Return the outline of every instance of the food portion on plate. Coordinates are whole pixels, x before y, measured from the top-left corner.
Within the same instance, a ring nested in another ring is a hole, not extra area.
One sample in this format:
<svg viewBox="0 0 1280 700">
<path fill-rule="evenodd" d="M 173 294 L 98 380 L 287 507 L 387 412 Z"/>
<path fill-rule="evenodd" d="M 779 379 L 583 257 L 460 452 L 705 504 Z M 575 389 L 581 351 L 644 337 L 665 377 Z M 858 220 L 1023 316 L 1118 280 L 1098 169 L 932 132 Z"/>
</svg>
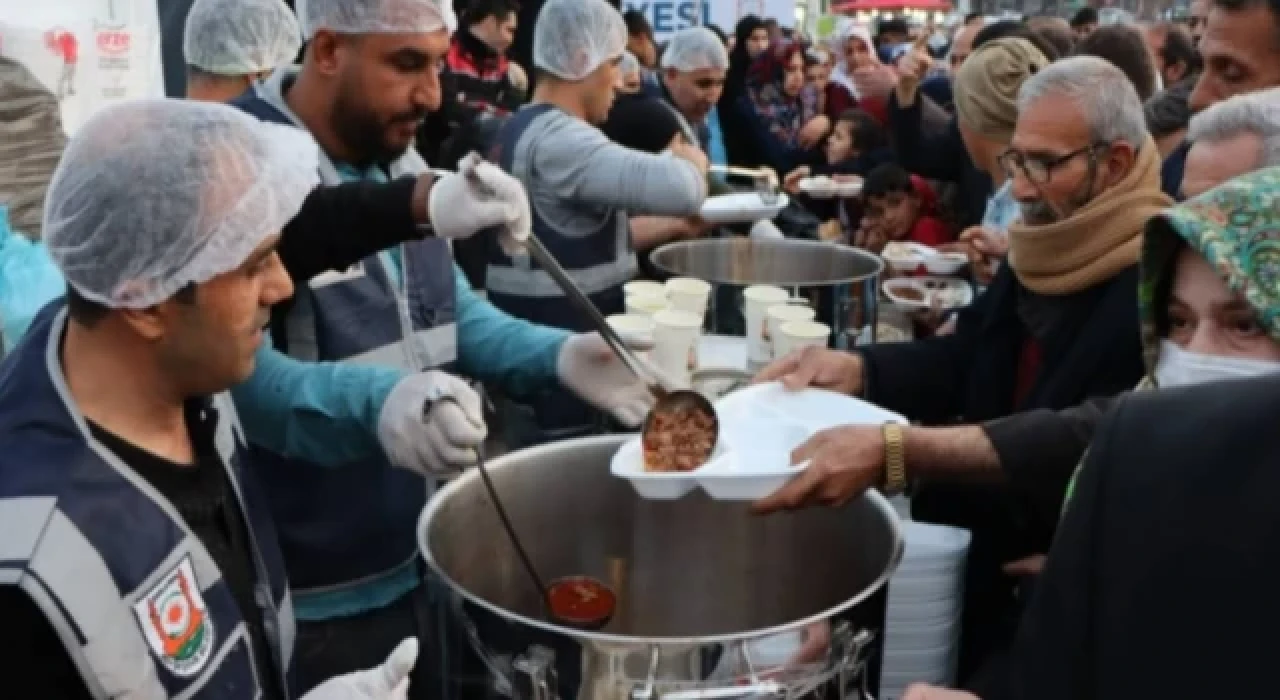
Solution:
<svg viewBox="0 0 1280 700">
<path fill-rule="evenodd" d="M 922 277 L 920 278 L 902 278 L 885 281 L 883 285 L 884 294 L 893 302 L 903 308 L 914 310 L 936 308 L 944 310 L 966 306 L 973 301 L 973 288 L 965 281 L 956 279 L 935 277 Z"/>
<path fill-rule="evenodd" d="M 648 472 L 688 472 L 700 468 L 709 460 L 714 448 L 718 429 L 715 415 L 709 415 L 691 404 L 652 412 L 645 427 L 643 442 L 644 470 Z"/>
</svg>

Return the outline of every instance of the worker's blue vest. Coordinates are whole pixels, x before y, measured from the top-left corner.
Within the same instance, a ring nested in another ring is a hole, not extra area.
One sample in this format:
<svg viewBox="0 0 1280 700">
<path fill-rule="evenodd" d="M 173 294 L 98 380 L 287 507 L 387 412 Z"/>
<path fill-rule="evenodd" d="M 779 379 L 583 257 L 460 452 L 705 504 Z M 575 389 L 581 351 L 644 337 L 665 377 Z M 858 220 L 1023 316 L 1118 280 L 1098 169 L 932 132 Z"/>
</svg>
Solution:
<svg viewBox="0 0 1280 700">
<path fill-rule="evenodd" d="M 456 357 L 456 284 L 448 241 L 431 238 L 400 246 L 400 286 L 396 286 L 376 254 L 348 271 L 322 273 L 305 284 L 299 279 L 294 298 L 273 317 L 273 334 L 283 352 L 303 361 L 337 361 L 408 369 L 450 368 Z M 381 459 L 333 468 L 301 463 L 274 455 L 264 455 L 261 473 L 279 530 L 289 576 L 296 590 L 306 592 L 353 583 L 392 571 L 418 556 L 414 526 L 427 498 L 427 482 L 420 476 Z M 231 103 L 263 120 L 303 127 L 281 98 L 281 85 L 290 73 L 281 70 L 266 83 Z M 411 149 L 389 168 L 392 177 L 423 172 L 427 167 Z M 322 152 L 320 176 L 324 185 L 338 185 L 344 180 L 333 163 Z"/>
<path fill-rule="evenodd" d="M 557 230 L 540 214 L 536 199 L 531 197 L 533 231 L 548 250 L 605 315 L 624 311 L 623 285 L 635 275 L 636 263 L 630 240 L 628 217 L 624 211 L 612 209 L 596 230 L 586 235 L 567 235 Z M 593 326 L 588 317 L 574 307 L 552 278 L 524 253 L 511 258 L 495 243 L 491 248 L 486 275 L 488 298 L 494 305 L 515 316 L 546 325 L 578 331 L 591 330 Z M 545 104 L 525 106 L 507 120 L 490 151 L 490 159 L 523 183 L 530 192 L 535 192 L 531 144 L 522 138 L 532 125 L 540 119 L 552 118 L 555 107 Z"/>
<path fill-rule="evenodd" d="M 93 697 L 156 700 L 179 698 L 242 700 L 259 697 L 260 679 L 276 675 L 275 685 L 288 689 L 286 678 L 294 641 L 294 621 L 283 564 L 264 497 L 257 485 L 229 395 L 214 396 L 208 407 L 216 424 L 215 443 L 249 529 L 258 609 L 243 613 L 262 616 L 274 668 L 255 669 L 248 633 L 236 600 L 207 550 L 187 526 L 171 503 L 96 439 L 70 397 L 58 353 L 67 318 L 61 299 L 43 309 L 22 341 L 0 365 L 0 585 L 25 591 L 56 631 Z M 10 634 L 10 645 L 24 642 Z M 21 694 L 43 695 L 34 688 Z"/>
</svg>

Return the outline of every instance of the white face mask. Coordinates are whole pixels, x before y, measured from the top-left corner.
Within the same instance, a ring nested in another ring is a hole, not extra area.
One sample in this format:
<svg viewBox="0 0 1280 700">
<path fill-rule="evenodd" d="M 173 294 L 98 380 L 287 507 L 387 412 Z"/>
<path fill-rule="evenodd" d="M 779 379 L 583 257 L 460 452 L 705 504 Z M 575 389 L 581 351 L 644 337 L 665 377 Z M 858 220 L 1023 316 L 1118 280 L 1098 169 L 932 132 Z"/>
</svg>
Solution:
<svg viewBox="0 0 1280 700">
<path fill-rule="evenodd" d="M 1205 355 L 1186 351 L 1171 341 L 1165 340 L 1161 342 L 1160 355 L 1155 371 L 1156 384 L 1163 388 L 1192 385 L 1215 381 L 1255 377 L 1280 371 L 1280 362 L 1243 358 Z"/>
</svg>

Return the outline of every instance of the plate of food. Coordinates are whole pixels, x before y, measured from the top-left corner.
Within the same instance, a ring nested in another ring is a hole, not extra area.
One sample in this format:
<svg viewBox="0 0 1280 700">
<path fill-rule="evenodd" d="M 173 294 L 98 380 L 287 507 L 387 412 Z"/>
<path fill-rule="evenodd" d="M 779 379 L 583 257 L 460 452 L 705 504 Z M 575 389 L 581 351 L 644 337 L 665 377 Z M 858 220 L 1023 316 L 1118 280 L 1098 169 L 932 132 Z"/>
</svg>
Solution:
<svg viewBox="0 0 1280 700">
<path fill-rule="evenodd" d="M 783 192 L 765 195 L 759 192 L 738 192 L 736 193 L 708 197 L 703 204 L 700 215 L 708 223 L 719 224 L 750 223 L 765 219 L 773 219 L 788 203 L 788 197 Z"/>
<path fill-rule="evenodd" d="M 880 255 L 885 259 L 893 269 L 899 272 L 914 272 L 925 264 L 926 260 L 938 254 L 936 250 L 928 246 L 912 242 L 895 241 L 886 244 Z"/>
<path fill-rule="evenodd" d="M 720 428 L 719 439 L 708 460 L 696 463 L 681 459 L 678 449 L 666 450 L 667 445 L 691 444 L 697 430 L 689 429 L 690 435 L 670 433 L 663 440 L 648 444 L 639 436 L 623 444 L 611 461 L 611 473 L 630 481 L 640 497 L 653 500 L 676 500 L 699 488 L 716 500 L 756 500 L 771 495 L 800 473 L 807 465 L 790 463 L 792 451 L 820 430 L 844 424 L 882 424 L 886 422 L 905 422 L 902 417 L 858 399 L 821 389 L 788 390 L 776 382 L 737 389 L 715 403 Z"/>
<path fill-rule="evenodd" d="M 909 310 L 922 310 L 936 308 L 944 310 L 968 306 L 973 301 L 973 290 L 967 281 L 952 278 L 932 277 L 919 278 L 899 278 L 885 281 L 882 286 L 885 295 L 899 307 Z"/>
</svg>

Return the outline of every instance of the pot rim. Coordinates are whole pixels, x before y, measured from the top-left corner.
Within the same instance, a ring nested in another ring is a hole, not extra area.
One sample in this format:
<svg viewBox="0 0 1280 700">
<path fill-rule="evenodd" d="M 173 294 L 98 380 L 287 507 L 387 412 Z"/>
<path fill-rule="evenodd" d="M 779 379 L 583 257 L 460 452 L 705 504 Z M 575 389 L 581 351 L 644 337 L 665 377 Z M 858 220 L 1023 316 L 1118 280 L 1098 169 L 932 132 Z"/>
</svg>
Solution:
<svg viewBox="0 0 1280 700">
<path fill-rule="evenodd" d="M 854 596 L 834 606 L 802 619 L 766 628 L 718 635 L 666 637 L 643 637 L 582 631 L 522 615 L 487 601 L 461 586 L 442 569 L 428 546 L 427 531 L 435 513 L 448 499 L 449 494 L 462 488 L 465 484 L 480 478 L 477 470 L 471 469 L 446 484 L 426 504 L 417 523 L 417 535 L 419 551 L 432 571 L 456 593 L 466 600 L 507 620 L 581 640 L 613 645 L 644 644 L 683 645 L 724 644 L 766 637 L 802 628 L 834 617 L 867 600 L 885 586 L 901 562 L 904 544 L 900 520 L 895 509 L 877 489 L 868 490 L 861 498 L 867 499 L 887 517 L 892 538 L 892 551 L 888 564 L 875 580 Z M 560 448 L 565 442 L 590 446 L 622 443 L 638 435 L 632 433 L 591 436 L 544 444 L 505 455 L 485 467 L 491 472 L 511 468 L 508 458 L 517 454 L 529 453 L 534 456 Z"/>
<path fill-rule="evenodd" d="M 835 254 L 849 255 L 860 258 L 873 265 L 874 269 L 865 274 L 846 277 L 834 277 L 816 281 L 812 280 L 760 281 L 743 282 L 717 278 L 710 276 L 697 276 L 714 285 L 750 286 L 754 284 L 767 284 L 783 287 L 826 287 L 857 283 L 883 276 L 885 263 L 880 257 L 852 247 L 825 241 L 814 241 L 790 239 L 783 240 L 757 241 L 739 238 L 729 239 L 711 239 L 670 242 L 655 249 L 650 253 L 650 260 L 663 274 L 674 276 L 691 276 L 688 271 L 676 271 L 661 261 L 662 253 L 668 250 L 676 250 L 719 247 L 728 250 L 745 246 L 767 248 L 820 248 Z"/>
</svg>

